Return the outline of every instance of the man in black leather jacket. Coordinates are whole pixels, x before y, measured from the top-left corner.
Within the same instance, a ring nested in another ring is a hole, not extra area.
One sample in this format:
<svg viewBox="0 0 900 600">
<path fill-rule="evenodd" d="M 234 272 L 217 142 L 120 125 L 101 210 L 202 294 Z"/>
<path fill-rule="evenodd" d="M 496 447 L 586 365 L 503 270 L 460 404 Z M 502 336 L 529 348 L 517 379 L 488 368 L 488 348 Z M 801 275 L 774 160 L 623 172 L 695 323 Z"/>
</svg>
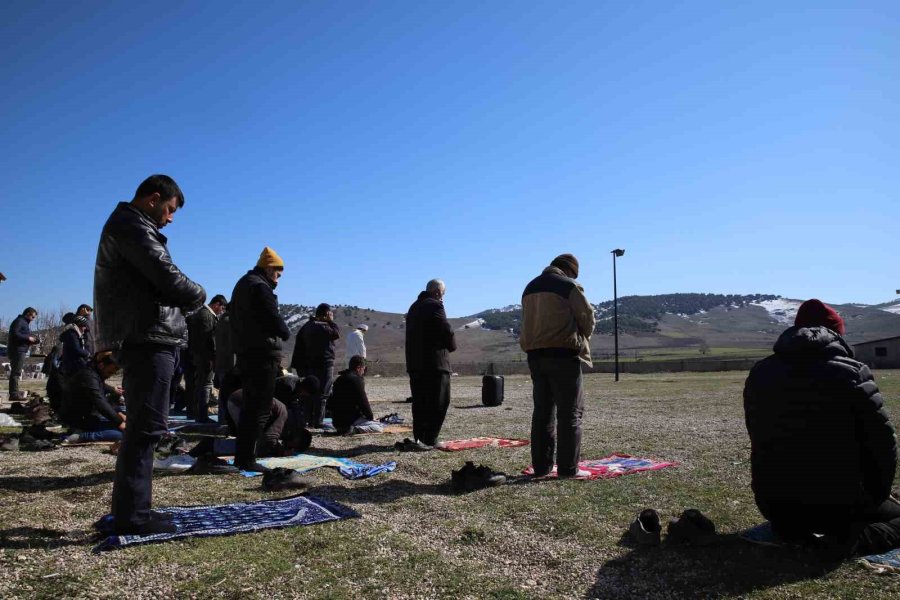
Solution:
<svg viewBox="0 0 900 600">
<path fill-rule="evenodd" d="M 297 332 L 291 365 L 301 377 L 314 376 L 321 382 L 321 392 L 318 397 L 310 399 L 310 405 L 305 408 L 309 427 L 322 428 L 326 402 L 331 393 L 334 378 L 333 373 L 335 354 L 335 341 L 340 338 L 340 327 L 334 320 L 334 315 L 330 305 L 322 302 L 316 308 L 314 317 L 309 319 Z"/>
<path fill-rule="evenodd" d="M 800 305 L 794 326 L 786 330 L 774 345 L 774 354 L 755 365 L 746 381 L 744 393 L 745 419 L 751 442 L 752 487 L 758 507 L 779 535 L 793 540 L 812 540 L 812 533 L 825 534 L 835 542 L 832 548 L 843 554 L 869 554 L 900 546 L 900 505 L 889 497 L 897 465 L 896 433 L 884 409 L 881 395 L 867 366 L 853 359 L 853 352 L 843 339 L 844 323 L 838 313 L 815 298 Z"/>
<path fill-rule="evenodd" d="M 243 404 L 237 429 L 235 465 L 245 470 L 261 472 L 267 470 L 256 463 L 257 447 L 271 413 L 276 378 L 281 370 L 282 342 L 290 337 L 289 328 L 278 312 L 278 301 L 273 291 L 284 270 L 284 261 L 271 249 L 266 247 L 262 252 L 255 268 L 247 272 L 236 284 L 229 304 L 234 348 L 243 388 Z"/>
<path fill-rule="evenodd" d="M 172 222 L 176 211 L 184 205 L 184 196 L 175 181 L 164 175 L 153 175 L 140 184 L 132 201 L 118 204 L 102 229 L 95 267 L 94 300 L 98 351 L 114 350 L 122 368 L 128 419 L 122 445 L 118 453 L 113 494 L 114 529 L 117 534 L 144 534 L 174 532 L 176 527 L 151 510 L 154 447 L 167 427 L 171 380 L 176 366 L 177 349 L 186 347 L 186 326 L 184 314 L 200 309 L 206 297 L 204 289 L 184 275 L 173 263 L 167 248 L 167 239 L 159 230 Z"/>
<path fill-rule="evenodd" d="M 445 285 L 441 280 L 435 279 L 428 282 L 425 289 L 411 306 L 406 316 L 406 335 L 405 344 L 406 364 L 413 401 L 412 405 L 414 437 L 421 449 L 429 449 L 436 444 L 450 403 L 450 373 L 449 353 L 456 350 L 455 335 L 447 319 L 442 300 L 445 293 Z"/>
</svg>

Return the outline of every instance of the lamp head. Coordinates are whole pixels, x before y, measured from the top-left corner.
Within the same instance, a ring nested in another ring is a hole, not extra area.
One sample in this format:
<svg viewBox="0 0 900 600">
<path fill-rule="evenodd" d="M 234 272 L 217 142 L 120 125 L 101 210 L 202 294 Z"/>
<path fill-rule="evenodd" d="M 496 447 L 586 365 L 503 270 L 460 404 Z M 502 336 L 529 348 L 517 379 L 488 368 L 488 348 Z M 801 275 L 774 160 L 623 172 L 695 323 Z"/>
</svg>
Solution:
<svg viewBox="0 0 900 600">
<path fill-rule="evenodd" d="M 615 249 L 611 251 L 616 257 L 620 257 L 624 255 L 625 251 L 624 249 Z"/>
</svg>

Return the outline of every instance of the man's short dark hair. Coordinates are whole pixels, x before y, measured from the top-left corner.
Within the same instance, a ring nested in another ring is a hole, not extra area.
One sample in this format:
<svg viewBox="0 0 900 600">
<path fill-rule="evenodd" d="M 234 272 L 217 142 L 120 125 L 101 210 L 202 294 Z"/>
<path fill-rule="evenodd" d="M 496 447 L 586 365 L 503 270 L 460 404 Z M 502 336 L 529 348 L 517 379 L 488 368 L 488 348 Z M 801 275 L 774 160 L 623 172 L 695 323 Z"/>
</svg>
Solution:
<svg viewBox="0 0 900 600">
<path fill-rule="evenodd" d="M 26 307 L 23 311 L 23 315 L 27 316 L 29 314 L 33 314 L 37 316 L 38 312 L 35 308 L 31 307 Z"/>
<path fill-rule="evenodd" d="M 81 310 L 85 309 L 89 312 L 93 312 L 93 308 L 89 305 L 85 304 L 80 304 L 82 305 L 79 305 L 75 312 L 77 313 L 83 311 Z"/>
<path fill-rule="evenodd" d="M 366 366 L 366 359 L 359 355 L 354 355 L 349 362 L 349 367 L 351 371 L 362 366 Z"/>
<path fill-rule="evenodd" d="M 209 303 L 210 305 L 217 304 L 227 305 L 227 299 L 222 294 L 218 294 L 213 297 Z"/>
<path fill-rule="evenodd" d="M 330 305 L 326 303 L 321 303 L 316 307 L 315 314 L 316 317 L 322 317 L 326 316 L 331 309 Z"/>
<path fill-rule="evenodd" d="M 182 208 L 185 202 L 183 193 L 177 184 L 171 177 L 161 174 L 154 174 L 143 181 L 136 190 L 134 200 L 151 195 L 155 193 L 159 193 L 162 200 L 167 201 L 174 197 L 177 199 L 177 207 Z"/>
</svg>

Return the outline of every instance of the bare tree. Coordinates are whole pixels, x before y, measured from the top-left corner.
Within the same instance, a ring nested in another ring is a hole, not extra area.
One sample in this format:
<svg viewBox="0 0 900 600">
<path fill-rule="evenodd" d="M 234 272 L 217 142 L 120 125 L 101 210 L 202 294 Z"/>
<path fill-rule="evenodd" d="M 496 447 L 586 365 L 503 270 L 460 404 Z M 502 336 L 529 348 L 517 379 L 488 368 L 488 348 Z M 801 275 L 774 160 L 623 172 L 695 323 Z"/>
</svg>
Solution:
<svg viewBox="0 0 900 600">
<path fill-rule="evenodd" d="M 35 319 L 31 328 L 35 335 L 40 338 L 40 343 L 36 345 L 37 352 L 45 355 L 49 353 L 55 345 L 59 343 L 59 337 L 64 327 L 62 323 L 62 317 L 68 310 L 62 305 L 56 310 L 39 309 L 38 315 Z"/>
</svg>

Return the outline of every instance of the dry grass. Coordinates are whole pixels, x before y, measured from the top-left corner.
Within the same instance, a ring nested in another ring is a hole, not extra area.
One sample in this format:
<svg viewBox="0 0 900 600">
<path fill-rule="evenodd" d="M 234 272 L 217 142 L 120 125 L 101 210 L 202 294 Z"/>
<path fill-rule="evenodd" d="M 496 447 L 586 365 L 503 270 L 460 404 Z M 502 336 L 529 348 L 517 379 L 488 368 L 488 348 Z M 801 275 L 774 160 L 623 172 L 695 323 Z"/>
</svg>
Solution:
<svg viewBox="0 0 900 600">
<path fill-rule="evenodd" d="M 113 459 L 94 447 L 68 448 L 45 454 L 7 453 L 0 455 L 0 597 L 126 597 L 519 598 L 859 597 L 900 596 L 900 578 L 875 576 L 852 563 L 827 568 L 810 556 L 746 545 L 730 535 L 759 521 L 749 488 L 749 453 L 740 396 L 744 373 L 627 375 L 617 385 L 608 374 L 588 376 L 583 456 L 594 459 L 616 451 L 680 461 L 680 468 L 604 481 L 522 482 L 460 496 L 448 494 L 449 472 L 468 458 L 513 475 L 529 464 L 529 448 L 398 454 L 391 448 L 398 435 L 314 439 L 314 447 L 366 462 L 399 461 L 396 472 L 352 483 L 328 468 L 313 473 L 315 495 L 337 500 L 360 511 L 362 519 L 223 538 L 198 539 L 92 555 L 89 525 L 109 507 Z M 480 379 L 453 378 L 453 402 L 442 435 L 446 439 L 485 435 L 528 438 L 531 385 L 526 377 L 508 377 L 503 407 L 480 407 Z M 666 519 L 689 507 L 699 507 L 715 521 L 722 535 L 717 546 L 701 549 L 666 546 L 647 550 L 629 548 L 621 542 L 622 533 L 639 509 L 656 506 Z M 175 476 L 155 479 L 155 500 L 158 505 L 205 504 L 278 496 L 261 491 L 258 481 L 236 476 Z M 398 412 L 410 418 L 407 380 L 374 378 L 368 384 L 376 413 Z M 878 379 L 889 399 L 898 397 L 900 372 L 881 372 Z"/>
</svg>

